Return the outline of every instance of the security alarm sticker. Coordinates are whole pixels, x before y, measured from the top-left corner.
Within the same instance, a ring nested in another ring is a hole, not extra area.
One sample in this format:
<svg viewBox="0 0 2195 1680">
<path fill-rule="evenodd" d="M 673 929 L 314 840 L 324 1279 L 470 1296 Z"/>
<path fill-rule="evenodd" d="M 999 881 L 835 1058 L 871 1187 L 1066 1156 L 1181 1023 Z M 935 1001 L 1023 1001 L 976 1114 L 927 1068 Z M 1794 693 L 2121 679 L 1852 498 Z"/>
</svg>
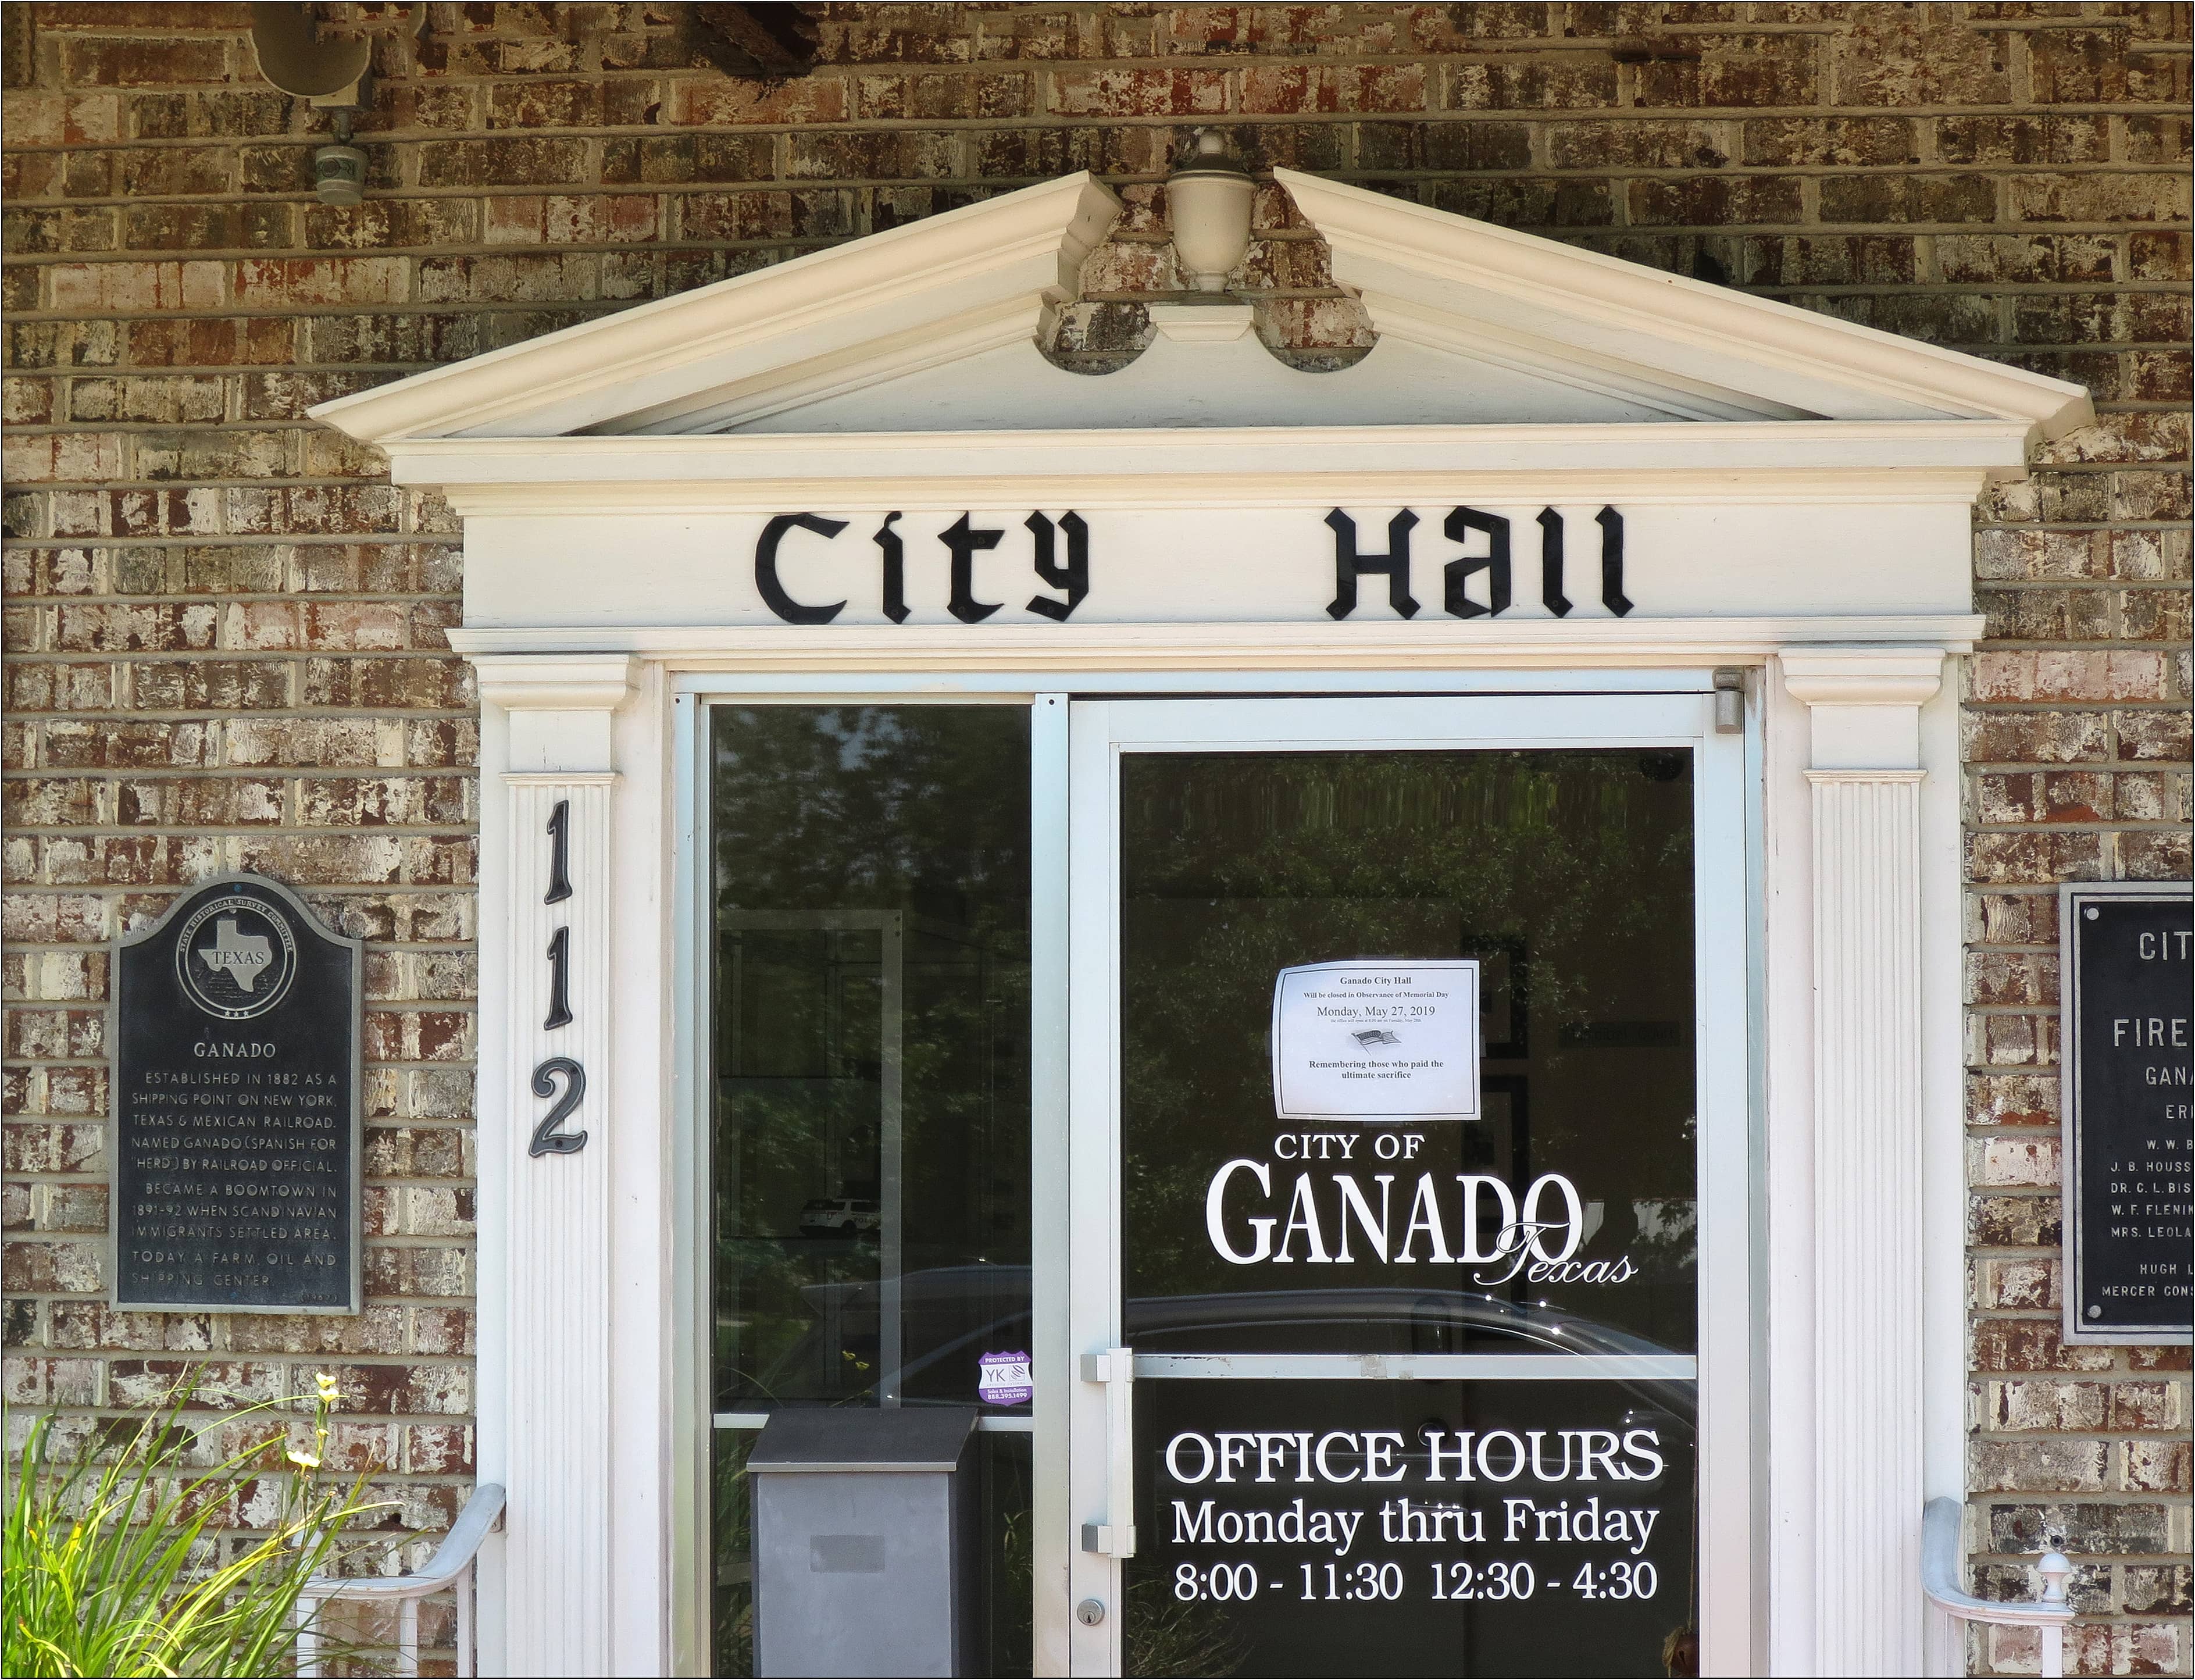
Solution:
<svg viewBox="0 0 2195 1680">
<path fill-rule="evenodd" d="M 1275 1111 L 1279 1119 L 1351 1119 L 1374 1121 L 1474 1120 L 1480 1113 L 1478 1019 L 1479 961 L 1476 959 L 1426 961 L 1367 958 L 1283 968 L 1275 982 L 1271 1036 Z"/>
<path fill-rule="evenodd" d="M 1033 1396 L 1030 1354 L 1025 1350 L 983 1353 L 979 1359 L 978 1395 L 984 1403 L 1000 1406 L 1012 1406 L 1028 1403 Z"/>
</svg>

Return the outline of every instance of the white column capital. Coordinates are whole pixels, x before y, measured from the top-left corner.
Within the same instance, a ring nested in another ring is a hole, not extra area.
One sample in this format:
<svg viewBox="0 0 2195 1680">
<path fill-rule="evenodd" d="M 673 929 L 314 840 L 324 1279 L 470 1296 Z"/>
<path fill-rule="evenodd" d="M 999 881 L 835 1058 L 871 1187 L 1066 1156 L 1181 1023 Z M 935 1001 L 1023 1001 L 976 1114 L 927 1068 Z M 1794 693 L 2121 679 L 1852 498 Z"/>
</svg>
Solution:
<svg viewBox="0 0 2195 1680">
<path fill-rule="evenodd" d="M 476 654 L 470 655 L 482 703 L 510 713 L 509 771 L 513 773 L 606 772 L 614 769 L 611 717 L 631 696 L 637 684 L 640 661 L 627 654 L 527 655 Z"/>
<path fill-rule="evenodd" d="M 1941 688 L 1944 655 L 1940 649 L 1835 647 L 1785 651 L 1778 656 L 1785 690 L 1811 709 L 1812 771 L 1818 773 L 1848 771 L 1918 771 L 1921 768 L 1919 711 Z"/>
</svg>

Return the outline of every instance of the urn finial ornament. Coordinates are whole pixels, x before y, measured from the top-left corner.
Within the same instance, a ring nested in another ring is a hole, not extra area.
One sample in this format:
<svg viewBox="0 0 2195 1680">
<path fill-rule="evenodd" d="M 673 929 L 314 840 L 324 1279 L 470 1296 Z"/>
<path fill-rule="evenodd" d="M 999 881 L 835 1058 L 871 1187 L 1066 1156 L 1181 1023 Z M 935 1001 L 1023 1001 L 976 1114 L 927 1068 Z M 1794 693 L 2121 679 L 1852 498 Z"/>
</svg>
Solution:
<svg viewBox="0 0 2195 1680">
<path fill-rule="evenodd" d="M 1216 294 L 1225 291 L 1227 277 L 1247 253 L 1255 182 L 1218 130 L 1201 128 L 1194 131 L 1187 155 L 1169 176 L 1167 187 L 1173 241 L 1178 258 L 1198 292 Z"/>
</svg>

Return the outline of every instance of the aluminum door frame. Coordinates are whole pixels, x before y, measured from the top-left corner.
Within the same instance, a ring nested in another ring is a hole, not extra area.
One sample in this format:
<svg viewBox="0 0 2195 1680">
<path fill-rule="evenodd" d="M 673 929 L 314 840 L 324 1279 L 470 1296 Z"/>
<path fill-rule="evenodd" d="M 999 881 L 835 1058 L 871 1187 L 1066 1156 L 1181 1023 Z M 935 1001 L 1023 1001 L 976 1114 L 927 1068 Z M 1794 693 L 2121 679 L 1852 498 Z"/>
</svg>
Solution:
<svg viewBox="0 0 2195 1680">
<path fill-rule="evenodd" d="M 1270 699 L 1091 700 L 1068 703 L 1068 1333 L 1064 1442 L 1069 1533 L 1040 1536 L 1040 1556 L 1066 1550 L 1065 1596 L 1046 1591 L 1040 1566 L 1036 1613 L 1039 1657 L 1064 1643 L 1072 1675 L 1119 1675 L 1121 1668 L 1121 1563 L 1086 1543 L 1133 1514 L 1111 1510 L 1126 1481 L 1112 1450 L 1128 1412 L 1113 1351 L 1121 1347 L 1119 1016 L 1120 760 L 1125 752 L 1311 751 L 1684 748 L 1695 753 L 1695 933 L 1700 1301 L 1698 1448 L 1701 1673 L 1752 1673 L 1754 1579 L 1753 1214 L 1749 1193 L 1751 1067 L 1747 736 L 1716 730 L 1711 673 L 1691 692 L 1386 697 L 1322 696 Z M 1258 1377 L 1343 1376 L 1330 1357 L 1261 1360 Z M 1483 1381 L 1507 1374 L 1489 1365 L 1472 1371 Z M 1103 1615 L 1086 1621 L 1080 1608 L 1094 1602 Z"/>
</svg>

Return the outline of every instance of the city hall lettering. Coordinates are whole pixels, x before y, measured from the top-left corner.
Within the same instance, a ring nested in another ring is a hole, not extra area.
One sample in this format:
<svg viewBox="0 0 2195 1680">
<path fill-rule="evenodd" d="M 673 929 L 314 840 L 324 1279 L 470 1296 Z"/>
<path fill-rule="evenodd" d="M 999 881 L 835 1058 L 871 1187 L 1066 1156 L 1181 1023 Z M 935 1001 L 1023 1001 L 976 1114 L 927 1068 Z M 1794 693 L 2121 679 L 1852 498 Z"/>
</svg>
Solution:
<svg viewBox="0 0 2195 1680">
<path fill-rule="evenodd" d="M 1088 520 L 1069 509 L 1056 518 L 1039 510 L 1017 522 L 1027 540 L 1011 539 L 1007 525 L 982 526 L 965 511 L 935 537 L 941 553 L 912 562 L 900 511 L 884 513 L 864 540 L 874 548 L 878 610 L 895 626 L 910 620 L 910 570 L 934 606 L 942 580 L 944 609 L 955 621 L 973 626 L 1012 608 L 1015 615 L 1065 624 L 1092 592 L 1092 535 Z M 1441 517 L 1441 534 L 1455 551 L 1413 551 L 1420 515 L 1407 507 L 1394 513 L 1376 534 L 1339 508 L 1323 516 L 1332 540 L 1333 592 L 1322 610 L 1337 621 L 1357 615 L 1368 580 L 1378 585 L 1391 615 L 1409 621 L 1426 609 L 1413 569 L 1422 557 L 1434 569 L 1440 615 L 1464 620 L 1499 616 L 1511 609 L 1516 596 L 1511 518 L 1459 505 Z M 852 598 L 821 599 L 799 586 L 802 564 L 864 540 L 846 535 L 853 522 L 801 511 L 769 517 L 755 543 L 753 574 L 757 592 L 769 612 L 787 624 L 820 626 L 837 621 Z M 1548 615 L 1563 619 L 1576 610 L 1564 516 L 1546 506 L 1531 521 L 1538 533 L 1537 598 Z M 1609 615 L 1627 616 L 1635 605 L 1625 593 L 1623 517 L 1605 505 L 1591 517 L 1597 532 L 1597 567 L 1588 581 Z M 1037 592 L 1014 604 L 1018 566 L 1035 580 Z"/>
</svg>

